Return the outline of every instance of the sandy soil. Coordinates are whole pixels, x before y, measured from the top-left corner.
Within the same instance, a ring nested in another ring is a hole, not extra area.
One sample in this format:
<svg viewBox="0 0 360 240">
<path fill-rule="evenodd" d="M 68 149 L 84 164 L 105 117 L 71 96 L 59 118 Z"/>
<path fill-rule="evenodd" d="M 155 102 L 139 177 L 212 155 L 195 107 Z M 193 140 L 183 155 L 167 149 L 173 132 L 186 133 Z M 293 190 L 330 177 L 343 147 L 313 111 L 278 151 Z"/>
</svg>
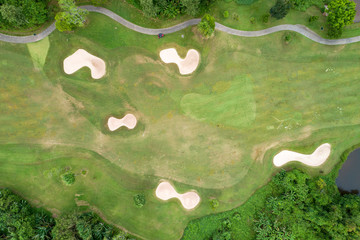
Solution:
<svg viewBox="0 0 360 240">
<path fill-rule="evenodd" d="M 287 163 L 293 161 L 298 161 L 306 165 L 314 167 L 319 166 L 325 162 L 328 158 L 330 156 L 331 150 L 331 145 L 328 143 L 326 143 L 321 145 L 310 155 L 301 154 L 296 152 L 286 150 L 282 151 L 276 155 L 273 159 L 273 162 L 276 167 L 278 167 L 282 166 Z"/>
<path fill-rule="evenodd" d="M 126 114 L 123 118 L 119 119 L 114 117 L 110 117 L 108 120 L 108 127 L 110 131 L 114 131 L 123 126 L 127 127 L 128 129 L 132 129 L 136 127 L 137 121 L 136 117 L 132 114 Z"/>
<path fill-rule="evenodd" d="M 82 49 L 80 49 L 76 51 L 76 52 L 65 59 L 63 64 L 64 68 L 64 72 L 67 74 L 72 74 L 77 71 L 83 67 L 87 67 L 90 68 L 92 78 L 97 79 L 98 79 L 104 76 L 106 72 L 106 67 L 105 62 L 101 59 L 93 55 Z"/>
<path fill-rule="evenodd" d="M 159 199 L 164 200 L 168 200 L 172 198 L 178 198 L 185 209 L 190 210 L 194 208 L 198 205 L 200 201 L 200 197 L 199 196 L 196 192 L 192 191 L 187 192 L 183 194 L 179 194 L 169 182 L 161 182 L 158 186 L 156 190 L 156 195 Z"/>
<path fill-rule="evenodd" d="M 162 50 L 160 53 L 160 57 L 163 62 L 168 63 L 173 63 L 177 64 L 180 72 L 180 74 L 185 75 L 193 73 L 195 71 L 199 64 L 200 58 L 199 52 L 191 48 L 187 53 L 185 59 L 180 58 L 180 57 L 177 52 L 177 50 L 173 48 L 169 48 L 169 49 Z"/>
</svg>

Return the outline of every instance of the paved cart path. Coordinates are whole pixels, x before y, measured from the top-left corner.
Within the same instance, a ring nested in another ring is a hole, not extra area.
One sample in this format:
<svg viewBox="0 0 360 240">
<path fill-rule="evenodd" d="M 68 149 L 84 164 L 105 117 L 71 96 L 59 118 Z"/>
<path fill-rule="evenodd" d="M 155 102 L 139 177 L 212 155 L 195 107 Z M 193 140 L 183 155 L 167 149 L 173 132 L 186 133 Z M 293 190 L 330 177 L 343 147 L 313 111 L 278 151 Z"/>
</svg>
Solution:
<svg viewBox="0 0 360 240">
<path fill-rule="evenodd" d="M 216 22 L 216 30 L 228 33 L 229 34 L 244 37 L 257 37 L 281 31 L 294 31 L 318 43 L 328 45 L 340 45 L 358 42 L 360 41 L 360 36 L 341 39 L 324 39 L 308 28 L 302 25 L 296 25 L 286 24 L 256 31 L 244 31 L 230 28 Z M 111 11 L 104 8 L 87 5 L 80 7 L 91 12 L 95 12 L 103 14 L 111 18 L 124 26 L 137 32 L 149 35 L 156 35 L 159 33 L 167 34 L 176 32 L 188 27 L 198 24 L 200 20 L 199 18 L 189 20 L 171 27 L 158 29 L 146 28 L 139 26 L 128 21 Z M 2 34 L 0 32 L 0 41 L 3 41 L 13 43 L 27 43 L 39 41 L 47 36 L 55 30 L 55 26 L 54 23 L 39 34 L 27 36 L 13 36 Z"/>
</svg>

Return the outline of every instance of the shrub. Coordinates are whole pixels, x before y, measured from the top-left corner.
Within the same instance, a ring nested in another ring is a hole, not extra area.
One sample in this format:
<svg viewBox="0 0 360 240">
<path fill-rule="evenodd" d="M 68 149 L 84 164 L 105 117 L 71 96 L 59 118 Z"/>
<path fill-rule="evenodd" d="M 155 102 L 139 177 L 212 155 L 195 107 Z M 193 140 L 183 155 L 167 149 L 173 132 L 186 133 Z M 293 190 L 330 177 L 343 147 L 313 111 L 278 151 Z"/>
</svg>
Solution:
<svg viewBox="0 0 360 240">
<path fill-rule="evenodd" d="M 319 18 L 319 16 L 310 16 L 308 22 L 309 20 L 309 24 L 310 23 L 316 22 Z"/>
<path fill-rule="evenodd" d="M 267 13 L 263 15 L 262 18 L 263 23 L 268 23 L 270 15 L 271 14 Z"/>
<path fill-rule="evenodd" d="M 233 16 L 232 16 L 234 20 L 239 21 L 239 15 L 237 13 L 233 13 Z"/>
<path fill-rule="evenodd" d="M 213 210 L 214 210 L 219 207 L 219 201 L 216 199 L 211 199 L 210 201 L 210 205 Z"/>
<path fill-rule="evenodd" d="M 290 33 L 286 33 L 284 36 L 284 39 L 286 43 L 289 43 L 291 40 L 291 34 Z"/>
<path fill-rule="evenodd" d="M 254 3 L 255 0 L 235 0 L 236 2 L 237 3 L 241 5 L 252 5 L 250 4 Z"/>
<path fill-rule="evenodd" d="M 253 24 L 255 23 L 255 17 L 251 17 L 250 19 L 250 23 Z"/>
<path fill-rule="evenodd" d="M 136 195 L 135 195 L 133 199 L 134 199 L 134 203 L 136 207 L 140 208 L 144 206 L 146 202 L 145 195 L 143 194 L 138 194 Z"/>
<path fill-rule="evenodd" d="M 213 35 L 215 28 L 215 18 L 208 14 L 205 14 L 200 22 L 199 21 L 198 28 L 202 35 L 206 37 L 211 37 L 209 36 Z"/>
<path fill-rule="evenodd" d="M 75 174 L 71 172 L 66 172 L 68 173 L 65 173 L 61 175 L 61 179 L 65 185 L 69 186 L 73 184 L 74 184 L 75 180 Z"/>
<path fill-rule="evenodd" d="M 330 2 L 326 11 L 328 13 L 327 22 L 329 26 L 329 28 L 328 35 L 333 38 L 335 38 L 340 37 L 342 33 L 342 29 L 346 26 L 353 23 L 354 18 L 356 14 L 356 9 L 355 11 L 356 4 L 353 2 L 349 0 L 335 0 L 331 2 Z"/>
<path fill-rule="evenodd" d="M 277 19 L 281 19 L 285 17 L 290 9 L 290 3 L 286 0 L 277 0 L 275 4 L 270 10 L 270 12 L 271 16 Z"/>
<path fill-rule="evenodd" d="M 229 16 L 229 12 L 228 11 L 224 11 L 223 14 L 224 18 L 228 18 Z"/>
</svg>

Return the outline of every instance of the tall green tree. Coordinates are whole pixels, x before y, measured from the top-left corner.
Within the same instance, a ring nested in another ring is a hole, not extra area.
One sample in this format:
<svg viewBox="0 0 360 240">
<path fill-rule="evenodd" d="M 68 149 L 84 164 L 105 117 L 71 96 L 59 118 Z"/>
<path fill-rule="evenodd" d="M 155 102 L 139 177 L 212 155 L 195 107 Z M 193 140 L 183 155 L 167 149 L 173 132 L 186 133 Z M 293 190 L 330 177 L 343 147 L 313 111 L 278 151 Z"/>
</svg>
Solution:
<svg viewBox="0 0 360 240">
<path fill-rule="evenodd" d="M 186 15 L 187 14 L 193 16 L 197 15 L 199 11 L 200 0 L 180 0 L 180 2 L 185 8 Z"/>
<path fill-rule="evenodd" d="M 198 25 L 198 29 L 202 35 L 206 37 L 211 37 L 209 36 L 213 35 L 215 28 L 215 18 L 208 14 L 205 14 L 201 20 Z"/>
<path fill-rule="evenodd" d="M 88 11 L 84 9 L 78 8 L 73 0 L 59 0 L 59 5 L 61 9 L 61 10 L 55 17 L 56 22 L 55 23 L 56 28 L 60 31 L 70 31 L 76 28 L 77 27 L 83 27 L 85 23 L 86 17 L 88 13 Z"/>
<path fill-rule="evenodd" d="M 270 12 L 271 16 L 277 19 L 281 19 L 285 17 L 288 13 L 290 9 L 291 5 L 289 1 L 287 0 L 277 0 L 275 4 L 270 10 Z"/>
<path fill-rule="evenodd" d="M 329 30 L 328 35 L 333 38 L 337 38 L 341 36 L 342 34 L 343 28 L 348 25 L 353 23 L 356 14 L 356 10 L 355 9 L 356 5 L 355 2 L 348 0 L 334 0 L 329 3 L 328 8 L 326 11 L 328 13 L 327 22 L 329 25 Z"/>
</svg>

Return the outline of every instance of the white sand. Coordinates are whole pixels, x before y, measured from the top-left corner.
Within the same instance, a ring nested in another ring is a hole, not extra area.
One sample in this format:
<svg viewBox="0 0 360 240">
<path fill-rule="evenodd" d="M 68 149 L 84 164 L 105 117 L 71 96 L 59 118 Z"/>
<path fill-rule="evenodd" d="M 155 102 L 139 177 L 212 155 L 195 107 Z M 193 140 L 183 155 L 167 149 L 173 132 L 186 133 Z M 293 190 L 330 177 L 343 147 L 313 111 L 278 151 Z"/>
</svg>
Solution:
<svg viewBox="0 0 360 240">
<path fill-rule="evenodd" d="M 63 63 L 64 71 L 67 74 L 72 74 L 77 71 L 83 67 L 87 67 L 90 68 L 92 78 L 97 79 L 98 79 L 104 76 L 106 72 L 106 69 L 105 62 L 101 59 L 93 55 L 82 49 L 79 49 L 73 54 L 66 58 Z"/>
<path fill-rule="evenodd" d="M 110 117 L 108 120 L 108 127 L 110 131 L 114 131 L 123 126 L 127 127 L 128 129 L 132 129 L 136 127 L 137 121 L 136 117 L 132 114 L 126 114 L 123 118 L 119 119 L 114 117 Z"/>
<path fill-rule="evenodd" d="M 180 58 L 180 57 L 177 52 L 177 50 L 173 48 L 169 48 L 169 49 L 162 50 L 160 53 L 160 57 L 163 62 L 168 63 L 173 63 L 177 64 L 180 72 L 180 74 L 185 75 L 193 73 L 195 71 L 199 64 L 200 58 L 199 52 L 191 48 L 187 53 L 185 59 Z"/>
<path fill-rule="evenodd" d="M 298 161 L 306 165 L 314 167 L 319 166 L 325 162 L 328 158 L 330 156 L 331 150 L 331 145 L 328 143 L 326 143 L 321 145 L 310 155 L 301 154 L 296 152 L 286 150 L 282 151 L 276 155 L 273 159 L 273 162 L 276 167 L 278 167 L 282 166 L 287 163 L 293 161 Z"/>
<path fill-rule="evenodd" d="M 194 208 L 198 205 L 200 201 L 200 197 L 199 196 L 196 192 L 192 191 L 187 192 L 183 194 L 179 194 L 169 182 L 161 182 L 158 186 L 156 190 L 156 195 L 159 199 L 164 200 L 168 200 L 172 198 L 178 198 L 185 209 L 190 210 Z"/>
</svg>

